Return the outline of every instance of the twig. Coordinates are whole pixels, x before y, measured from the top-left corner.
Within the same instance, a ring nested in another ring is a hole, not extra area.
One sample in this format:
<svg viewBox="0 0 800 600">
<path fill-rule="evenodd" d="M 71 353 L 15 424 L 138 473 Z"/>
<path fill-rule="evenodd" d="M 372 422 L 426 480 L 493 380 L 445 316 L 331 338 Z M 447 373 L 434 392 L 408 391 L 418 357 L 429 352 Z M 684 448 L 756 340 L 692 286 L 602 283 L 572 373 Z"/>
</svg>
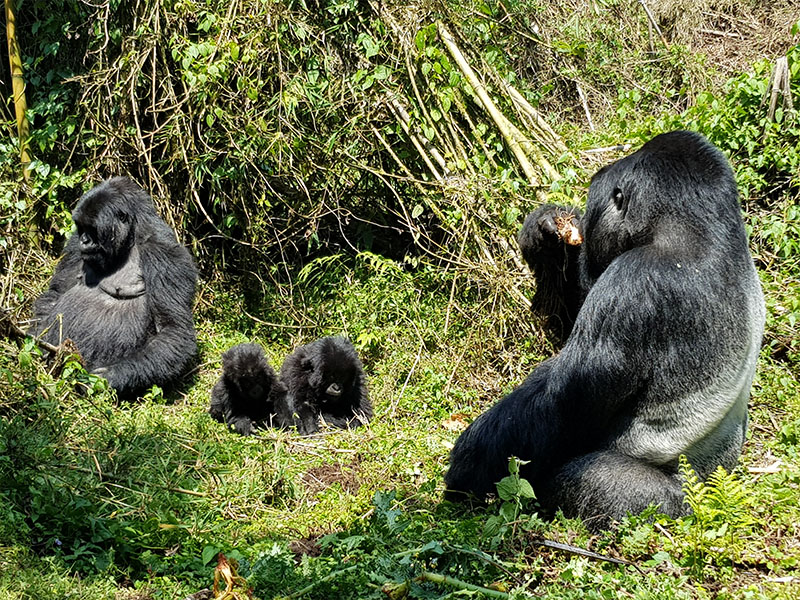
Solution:
<svg viewBox="0 0 800 600">
<path fill-rule="evenodd" d="M 582 104 L 589 127 L 591 131 L 595 131 L 595 129 L 590 111 L 586 97 L 579 83 L 576 81 L 575 83 L 577 92 L 580 100 Z"/>
<path fill-rule="evenodd" d="M 632 147 L 632 145 L 627 143 L 625 144 L 597 148 L 580 151 L 583 154 L 589 154 L 587 155 L 613 152 L 617 152 L 621 151 L 624 152 L 630 150 Z"/>
<path fill-rule="evenodd" d="M 696 30 L 701 33 L 722 37 L 728 37 L 733 38 L 742 39 L 742 35 L 738 32 L 728 32 L 716 30 L 700 28 L 701 29 Z"/>
<path fill-rule="evenodd" d="M 38 346 L 54 354 L 58 353 L 62 346 L 56 346 L 31 335 L 22 329 L 14 320 L 9 310 L 4 308 L 5 309 L 0 309 L 0 324 L 4 324 L 8 330 L 9 334 L 18 339 L 24 339 L 27 337 L 32 337 Z"/>
<path fill-rule="evenodd" d="M 670 50 L 670 46 L 656 22 L 654 17 L 646 3 L 645 0 L 639 0 L 639 2 L 642 6 L 650 23 L 658 34 L 663 43 L 667 50 Z"/>
<path fill-rule="evenodd" d="M 532 544 L 541 546 L 593 559 L 626 566 L 632 566 L 641 573 L 640 568 L 635 564 L 624 560 L 606 556 L 578 547 L 549 540 L 541 539 L 533 539 Z"/>
</svg>

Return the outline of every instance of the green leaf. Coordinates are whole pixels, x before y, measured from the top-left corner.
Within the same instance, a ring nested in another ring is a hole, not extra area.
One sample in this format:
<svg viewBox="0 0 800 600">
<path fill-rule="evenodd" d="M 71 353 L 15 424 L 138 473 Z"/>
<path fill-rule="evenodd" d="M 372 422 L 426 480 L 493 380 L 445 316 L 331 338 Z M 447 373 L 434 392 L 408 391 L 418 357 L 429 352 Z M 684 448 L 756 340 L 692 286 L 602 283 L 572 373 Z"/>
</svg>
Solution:
<svg viewBox="0 0 800 600">
<path fill-rule="evenodd" d="M 365 52 L 366 58 L 370 58 L 378 54 L 379 50 L 379 46 L 373 38 L 369 34 L 365 33 L 361 33 L 357 38 L 357 42 L 364 48 Z"/>
<path fill-rule="evenodd" d="M 376 80 L 384 80 L 388 78 L 391 73 L 390 69 L 384 65 L 378 65 L 375 69 L 373 75 Z"/>
<path fill-rule="evenodd" d="M 531 499 L 535 498 L 535 494 L 530 483 L 525 479 L 519 479 L 519 497 Z"/>
<path fill-rule="evenodd" d="M 203 548 L 202 553 L 202 561 L 204 565 L 208 565 L 218 554 L 220 551 L 218 547 L 208 545 Z"/>
<path fill-rule="evenodd" d="M 513 500 L 519 494 L 519 485 L 516 479 L 512 476 L 506 476 L 496 484 L 498 495 L 501 499 L 507 501 Z"/>
<path fill-rule="evenodd" d="M 412 211 L 412 215 L 411 215 L 413 219 L 417 219 L 424 211 L 424 207 L 420 204 L 416 204 Z"/>
</svg>

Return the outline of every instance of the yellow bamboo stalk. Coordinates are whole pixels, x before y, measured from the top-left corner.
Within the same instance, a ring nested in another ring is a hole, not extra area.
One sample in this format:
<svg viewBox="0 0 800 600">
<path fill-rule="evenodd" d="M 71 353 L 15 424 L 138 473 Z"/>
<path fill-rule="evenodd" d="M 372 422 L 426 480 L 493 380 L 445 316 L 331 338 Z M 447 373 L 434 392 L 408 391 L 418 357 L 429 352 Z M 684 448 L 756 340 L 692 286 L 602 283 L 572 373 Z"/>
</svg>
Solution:
<svg viewBox="0 0 800 600">
<path fill-rule="evenodd" d="M 19 46 L 16 35 L 15 24 L 15 8 L 13 0 L 5 0 L 6 24 L 9 58 L 12 83 L 13 96 L 18 132 L 21 163 L 25 180 L 29 180 L 27 167 L 31 160 L 28 143 L 29 131 L 29 126 L 26 114 L 27 106 L 25 92 L 25 84 Z"/>
<path fill-rule="evenodd" d="M 516 158 L 531 185 L 539 186 L 539 179 L 520 142 L 525 140 L 521 133 L 498 109 L 477 76 L 456 44 L 454 39 L 443 23 L 437 22 L 439 34 L 446 47 L 480 100 L 486 110 L 494 121 Z"/>
<path fill-rule="evenodd" d="M 547 137 L 549 142 L 553 144 L 559 152 L 564 153 L 569 151 L 567 147 L 560 137 L 550 126 L 541 115 L 514 86 L 503 79 L 499 78 L 505 89 L 517 106 L 530 117 L 536 127 Z"/>
</svg>

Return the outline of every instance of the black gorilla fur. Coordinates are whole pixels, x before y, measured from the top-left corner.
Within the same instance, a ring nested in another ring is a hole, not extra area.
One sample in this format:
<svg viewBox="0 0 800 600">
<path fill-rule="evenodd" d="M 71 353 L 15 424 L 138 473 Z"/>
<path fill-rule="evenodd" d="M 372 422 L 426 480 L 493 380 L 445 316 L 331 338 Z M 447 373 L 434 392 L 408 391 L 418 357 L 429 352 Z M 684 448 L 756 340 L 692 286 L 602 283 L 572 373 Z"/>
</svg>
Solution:
<svg viewBox="0 0 800 600">
<path fill-rule="evenodd" d="M 571 333 L 561 353 L 539 365 L 521 385 L 471 424 L 455 443 L 446 480 L 449 498 L 462 498 L 469 492 L 483 498 L 506 473 L 510 455 L 530 461 L 520 472 L 531 483 L 544 509 L 584 518 L 597 528 L 656 503 L 665 514 L 677 516 L 687 512 L 677 462 L 683 453 L 703 480 L 719 465 L 731 470 L 739 458 L 747 426 L 747 403 L 762 336 L 765 311 L 760 284 L 749 253 L 733 173 L 725 157 L 700 134 L 680 131 L 657 136 L 635 153 L 599 170 L 592 179 L 585 214 L 579 219 L 583 237 L 576 269 L 564 268 L 573 257 L 554 240 L 553 218 L 559 207 L 543 206 L 527 219 L 520 237 L 523 253 L 537 275 L 567 278 L 561 289 L 582 301 Z"/>
<path fill-rule="evenodd" d="M 189 366 L 196 352 L 196 340 L 192 317 L 197 272 L 189 252 L 177 242 L 174 231 L 157 215 L 152 200 L 142 188 L 126 177 L 115 177 L 96 186 L 81 198 L 72 214 L 77 230 L 69 239 L 47 290 L 34 303 L 35 333 L 56 346 L 69 337 L 75 343 L 89 370 L 104 377 L 121 396 L 133 395 L 155 384 L 163 386 L 175 381 Z"/>
<path fill-rule="evenodd" d="M 306 435 L 319 431 L 319 415 L 327 424 L 341 428 L 352 428 L 369 421 L 373 414 L 362 364 L 351 342 L 344 337 L 332 336 L 323 338 L 297 348 L 284 362 L 280 371 L 280 380 L 288 389 L 287 404 L 296 416 L 296 424 L 300 433 Z"/>
<path fill-rule="evenodd" d="M 278 379 L 275 372 L 267 361 L 262 347 L 257 344 L 240 344 L 231 348 L 222 354 L 223 373 L 212 389 L 209 413 L 217 421 L 231 425 L 241 435 L 251 435 L 254 425 L 261 424 L 280 426 L 289 426 L 292 421 L 286 402 L 286 388 Z"/>
<path fill-rule="evenodd" d="M 574 217 L 577 222 L 580 218 L 580 211 L 574 208 L 559 207 L 548 204 L 528 215 L 518 235 L 518 242 L 523 257 L 533 272 L 536 279 L 536 291 L 532 300 L 531 309 L 543 318 L 543 323 L 548 334 L 562 344 L 569 334 L 582 302 L 578 266 L 581 246 L 566 244 L 558 238 L 555 217 Z"/>
</svg>

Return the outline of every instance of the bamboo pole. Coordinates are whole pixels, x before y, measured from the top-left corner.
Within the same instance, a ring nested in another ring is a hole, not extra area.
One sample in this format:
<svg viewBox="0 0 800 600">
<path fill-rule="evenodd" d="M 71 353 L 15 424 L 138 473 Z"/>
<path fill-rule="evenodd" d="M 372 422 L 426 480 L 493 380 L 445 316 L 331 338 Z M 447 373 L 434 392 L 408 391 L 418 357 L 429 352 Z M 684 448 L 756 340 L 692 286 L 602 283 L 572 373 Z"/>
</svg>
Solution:
<svg viewBox="0 0 800 600">
<path fill-rule="evenodd" d="M 442 22 L 437 23 L 440 37 L 481 102 L 494 121 L 513 153 L 532 186 L 538 186 L 540 182 L 538 177 L 520 142 L 525 140 L 521 133 L 498 109 L 477 76 L 456 44 L 452 36 Z"/>
<path fill-rule="evenodd" d="M 27 167 L 31 160 L 28 143 L 29 131 L 29 126 L 26 115 L 27 106 L 25 92 L 25 84 L 19 46 L 16 35 L 15 22 L 15 11 L 14 0 L 5 0 L 6 24 L 9 60 L 12 80 L 12 86 L 19 141 L 21 166 L 25 182 L 29 178 Z"/>
<path fill-rule="evenodd" d="M 499 76 L 499 80 L 515 104 L 519 107 L 522 112 L 526 113 L 533 122 L 534 126 L 539 130 L 543 137 L 547 138 L 545 141 L 553 144 L 559 153 L 565 153 L 570 152 L 561 138 L 550 126 L 541 115 L 525 98 L 516 88 Z"/>
</svg>

